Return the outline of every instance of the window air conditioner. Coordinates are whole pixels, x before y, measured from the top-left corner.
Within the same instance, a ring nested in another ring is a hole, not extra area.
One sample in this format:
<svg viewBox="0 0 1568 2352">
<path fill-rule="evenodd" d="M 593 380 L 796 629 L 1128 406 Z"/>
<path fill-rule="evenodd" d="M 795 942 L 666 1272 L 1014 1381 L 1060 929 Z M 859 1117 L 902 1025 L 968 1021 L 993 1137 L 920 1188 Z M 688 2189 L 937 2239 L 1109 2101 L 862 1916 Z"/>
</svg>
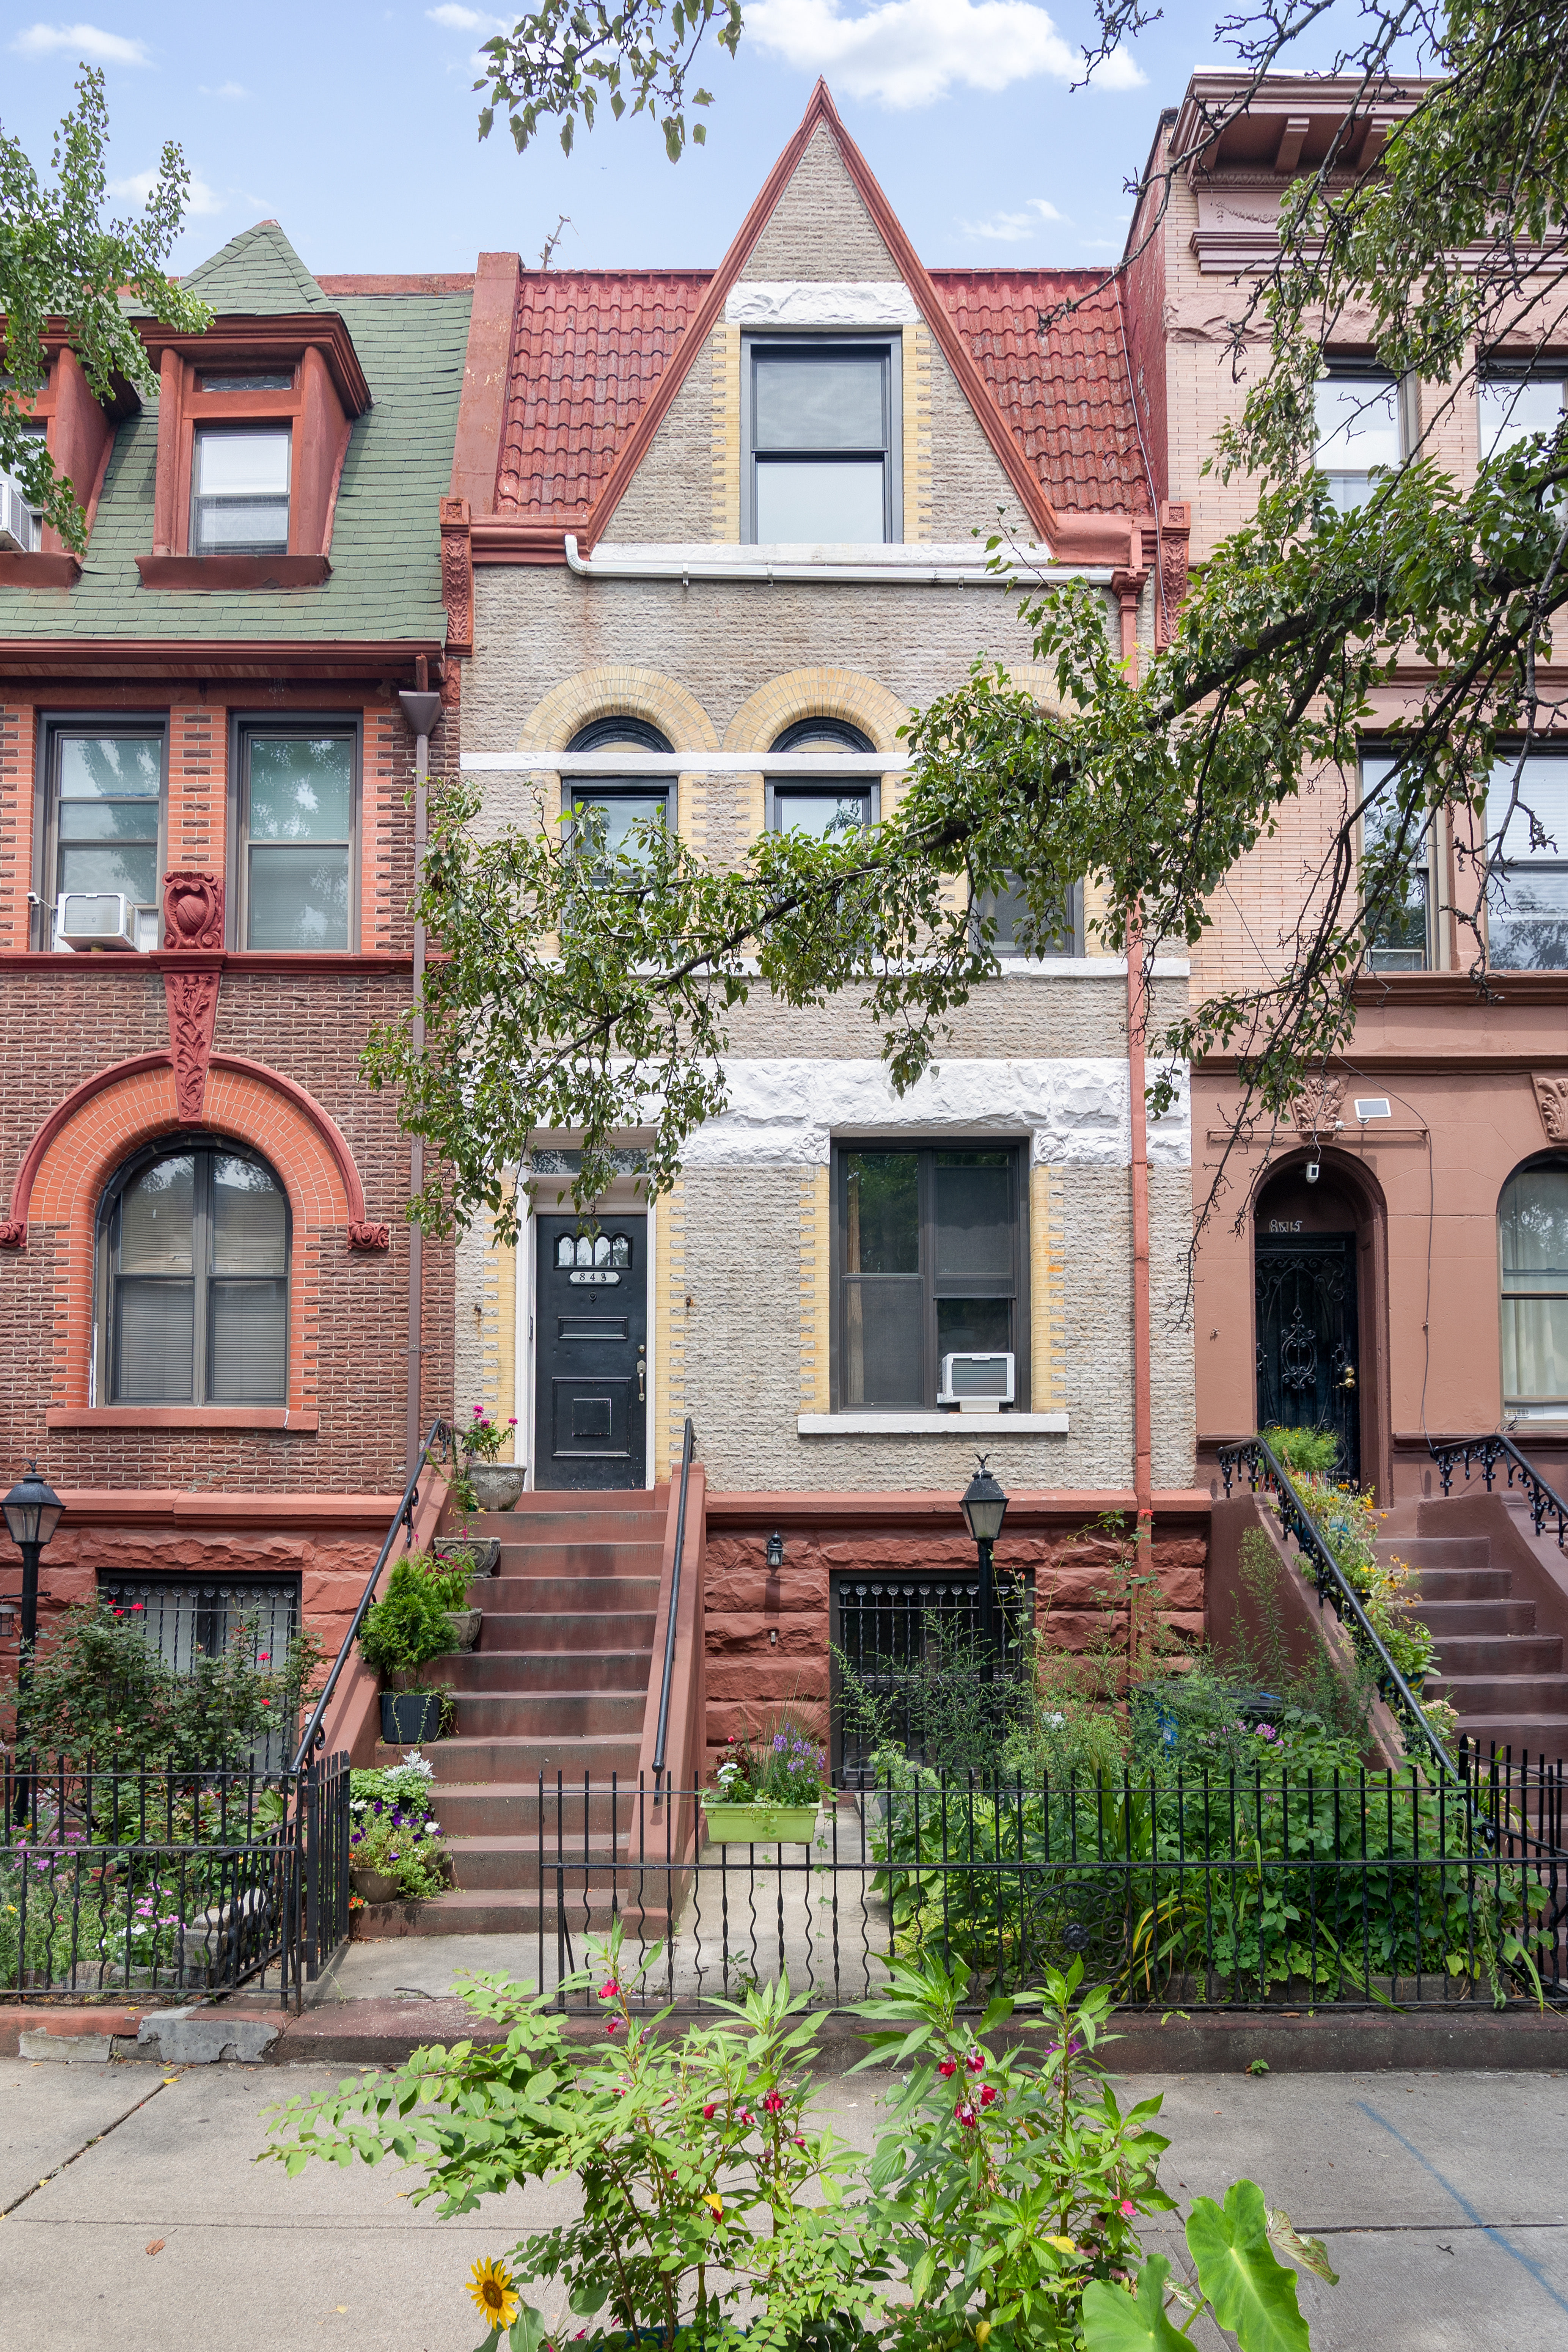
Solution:
<svg viewBox="0 0 1568 2352">
<path fill-rule="evenodd" d="M 136 904 L 122 894 L 63 892 L 57 901 L 54 944 L 79 951 L 100 950 L 147 951 L 158 946 L 158 908 Z"/>
<path fill-rule="evenodd" d="M 939 1405 L 956 1405 L 963 1412 L 996 1412 L 1004 1403 L 1012 1404 L 1015 1397 L 1015 1357 L 1011 1351 L 996 1353 L 950 1353 L 942 1358 L 942 1383 L 938 1398 Z"/>
<path fill-rule="evenodd" d="M 0 474 L 0 551 L 26 553 L 35 551 L 37 546 L 38 531 L 36 518 L 15 481 L 7 475 Z"/>
</svg>

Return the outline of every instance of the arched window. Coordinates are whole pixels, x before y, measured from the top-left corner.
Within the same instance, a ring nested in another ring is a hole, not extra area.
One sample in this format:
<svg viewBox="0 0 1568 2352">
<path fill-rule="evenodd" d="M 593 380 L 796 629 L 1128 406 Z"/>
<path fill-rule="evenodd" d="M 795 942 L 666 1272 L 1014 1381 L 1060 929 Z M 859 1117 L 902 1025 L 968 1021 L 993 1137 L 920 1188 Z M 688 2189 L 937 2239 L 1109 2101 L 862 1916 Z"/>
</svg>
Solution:
<svg viewBox="0 0 1568 2352">
<path fill-rule="evenodd" d="M 766 821 L 769 831 L 803 831 L 816 840 L 836 839 L 877 822 L 877 780 L 862 774 L 838 778 L 828 773 L 795 773 L 768 779 Z M 876 747 L 863 732 L 847 722 L 823 718 L 798 720 L 784 730 L 771 747 L 774 752 L 806 752 L 830 756 L 837 751 L 869 752 Z"/>
<path fill-rule="evenodd" d="M 564 804 L 573 813 L 590 809 L 601 812 L 605 848 L 612 858 L 637 855 L 627 837 L 635 824 L 668 824 L 673 779 L 665 776 L 578 776 L 568 780 Z M 597 719 L 578 731 L 567 748 L 572 753 L 628 751 L 669 753 L 673 748 L 667 738 L 649 723 L 630 716 L 613 716 Z"/>
<path fill-rule="evenodd" d="M 1506 1411 L 1523 1419 L 1562 1419 L 1568 1411 L 1568 1161 L 1542 1158 L 1517 1170 L 1503 1189 L 1499 1206 L 1500 1271 L 1503 1402 Z"/>
<path fill-rule="evenodd" d="M 258 1157 L 226 1140 L 192 1139 L 142 1153 L 117 1177 L 105 1197 L 100 1222 L 101 1393 L 113 1403 L 270 1404 L 286 1402 L 289 1222 L 287 1197 L 276 1176 Z"/>
</svg>

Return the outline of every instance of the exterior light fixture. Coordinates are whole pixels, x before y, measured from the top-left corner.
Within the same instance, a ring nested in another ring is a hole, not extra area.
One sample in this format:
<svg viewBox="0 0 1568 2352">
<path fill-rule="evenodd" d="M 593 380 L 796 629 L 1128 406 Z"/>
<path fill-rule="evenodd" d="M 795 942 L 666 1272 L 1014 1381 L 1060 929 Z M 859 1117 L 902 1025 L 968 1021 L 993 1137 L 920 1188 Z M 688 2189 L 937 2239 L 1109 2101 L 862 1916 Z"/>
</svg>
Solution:
<svg viewBox="0 0 1568 2352">
<path fill-rule="evenodd" d="M 768 1536 L 765 1555 L 765 1563 L 769 1571 L 775 1572 L 783 1568 L 784 1547 L 782 1532 L 776 1529 Z"/>
<path fill-rule="evenodd" d="M 993 1547 L 1001 1535 L 1009 1499 L 997 1478 L 989 1471 L 986 1455 L 976 1456 L 976 1470 L 961 1499 L 961 1510 L 978 1553 L 978 1607 L 983 1676 L 987 1683 L 994 1679 L 997 1648 Z"/>
<path fill-rule="evenodd" d="M 55 1533 L 64 1511 L 60 1499 L 30 1461 L 26 1475 L 12 1487 L 0 1504 L 10 1535 L 22 1555 L 21 1637 L 18 1662 L 17 1697 L 19 1720 L 30 1681 L 37 1623 L 39 1555 Z M 16 1818 L 25 1819 L 29 1800 L 30 1777 L 19 1772 L 16 1790 Z"/>
</svg>

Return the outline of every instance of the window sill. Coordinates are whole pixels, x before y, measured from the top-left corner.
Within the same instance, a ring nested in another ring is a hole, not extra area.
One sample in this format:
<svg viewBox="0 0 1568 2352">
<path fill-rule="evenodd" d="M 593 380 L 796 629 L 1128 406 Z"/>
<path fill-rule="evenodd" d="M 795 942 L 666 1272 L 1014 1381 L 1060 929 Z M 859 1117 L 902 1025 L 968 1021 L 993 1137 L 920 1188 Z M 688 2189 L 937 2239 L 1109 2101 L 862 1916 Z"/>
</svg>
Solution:
<svg viewBox="0 0 1568 2352">
<path fill-rule="evenodd" d="M 138 556 L 136 562 L 142 586 L 153 591 L 212 592 L 244 590 L 291 590 L 319 586 L 329 579 L 331 568 L 326 555 L 285 554 L 255 556 Z"/>
<path fill-rule="evenodd" d="M 864 1435 L 911 1435 L 960 1438 L 968 1442 L 1006 1434 L 1066 1434 L 1069 1425 L 1066 1412 L 970 1413 L 912 1410 L 909 1411 L 848 1411 L 833 1413 L 805 1413 L 797 1417 L 797 1434 L 803 1437 Z"/>
<path fill-rule="evenodd" d="M 51 1407 L 46 1413 L 47 1429 L 274 1430 L 314 1433 L 320 1423 L 317 1411 L 258 1406 L 126 1405 L 87 1408 Z"/>
<path fill-rule="evenodd" d="M 27 587 L 44 589 L 73 588 L 79 577 L 83 567 L 80 559 L 68 552 L 19 551 L 11 550 L 0 551 L 0 586 Z"/>
</svg>

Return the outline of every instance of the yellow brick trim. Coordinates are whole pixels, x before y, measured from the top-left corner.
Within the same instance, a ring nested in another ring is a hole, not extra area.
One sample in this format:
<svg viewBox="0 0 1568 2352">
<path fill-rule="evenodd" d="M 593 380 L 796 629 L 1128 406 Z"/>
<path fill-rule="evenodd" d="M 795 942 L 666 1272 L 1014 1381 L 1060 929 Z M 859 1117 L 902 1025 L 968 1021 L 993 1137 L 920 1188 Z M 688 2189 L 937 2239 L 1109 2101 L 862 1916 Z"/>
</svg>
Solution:
<svg viewBox="0 0 1568 2352">
<path fill-rule="evenodd" d="M 1067 1256 L 1065 1206 L 1060 1170 L 1035 1165 L 1030 1171 L 1030 1237 L 1031 1410 L 1040 1412 L 1066 1410 L 1065 1296 Z"/>
<path fill-rule="evenodd" d="M 626 664 L 604 664 L 577 673 L 554 687 L 534 708 L 519 736 L 517 749 L 529 751 L 563 751 L 579 730 L 596 719 L 621 715 L 636 717 L 661 730 L 676 751 L 716 751 L 721 748 L 717 732 L 704 708 L 686 688 L 661 673 Z"/>
<path fill-rule="evenodd" d="M 1049 667 L 1043 664 L 1025 662 L 1010 666 L 1007 674 L 1011 683 L 1031 693 L 1037 705 L 1046 712 L 1059 713 L 1066 709 Z M 1107 904 L 1108 894 L 1103 881 L 1092 877 L 1086 878 L 1084 893 L 1085 951 L 1089 957 L 1103 957 L 1109 955 L 1099 927 Z"/>
<path fill-rule="evenodd" d="M 726 730 L 723 750 L 740 752 L 767 752 L 785 728 L 805 718 L 833 718 L 861 728 L 878 751 L 898 750 L 898 730 L 908 719 L 908 707 L 875 678 L 845 669 L 814 666 L 780 676 L 754 692 L 738 709 Z"/>
<path fill-rule="evenodd" d="M 830 1342 L 831 1256 L 829 1170 L 824 1166 L 801 1171 L 799 1393 L 802 1412 L 825 1412 L 830 1410 L 829 1353 Z"/>
<path fill-rule="evenodd" d="M 742 449 L 741 443 L 741 377 L 742 330 L 738 324 L 716 327 L 710 341 L 711 373 L 711 435 L 712 464 L 711 538 L 725 546 L 740 544 Z"/>
<path fill-rule="evenodd" d="M 907 544 L 930 541 L 933 496 L 931 448 L 931 361 L 929 331 L 922 323 L 906 325 L 902 331 L 902 423 L 903 540 Z"/>
<path fill-rule="evenodd" d="M 502 1249 L 494 1244 L 492 1222 L 492 1250 L 498 1271 L 496 1370 L 497 1374 L 496 1409 L 503 1427 L 511 1415 L 518 1391 L 517 1368 L 519 1257 L 516 1244 Z M 521 1458 L 516 1444 L 519 1433 L 513 1430 L 503 1443 L 501 1459 L 510 1461 Z"/>
<path fill-rule="evenodd" d="M 654 1318 L 656 1333 L 656 1358 L 648 1427 L 650 1471 L 656 1482 L 679 1462 L 687 1402 L 687 1367 L 686 1213 L 683 1179 L 678 1177 L 669 1192 L 658 1201 L 656 1219 Z"/>
</svg>

